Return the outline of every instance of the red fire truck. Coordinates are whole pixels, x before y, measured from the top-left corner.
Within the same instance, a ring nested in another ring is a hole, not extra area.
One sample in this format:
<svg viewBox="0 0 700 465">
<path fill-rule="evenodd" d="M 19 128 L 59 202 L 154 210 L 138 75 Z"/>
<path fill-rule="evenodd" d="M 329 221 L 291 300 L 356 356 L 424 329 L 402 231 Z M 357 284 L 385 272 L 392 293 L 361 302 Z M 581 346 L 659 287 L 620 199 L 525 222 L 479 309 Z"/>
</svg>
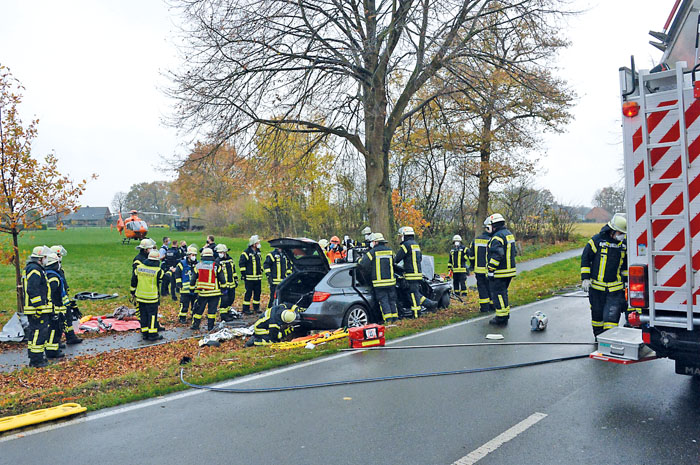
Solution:
<svg viewBox="0 0 700 465">
<path fill-rule="evenodd" d="M 700 0 L 677 0 L 662 32 L 649 32 L 658 41 L 650 43 L 664 52 L 660 63 L 651 70 L 635 70 L 634 58 L 630 67 L 620 68 L 620 74 L 628 230 L 629 306 L 641 309 L 641 313 L 632 315 L 629 323 L 642 329 L 642 341 L 660 356 L 676 360 L 676 373 L 700 376 L 700 220 L 700 67 L 698 59 L 698 35 L 700 31 Z"/>
</svg>

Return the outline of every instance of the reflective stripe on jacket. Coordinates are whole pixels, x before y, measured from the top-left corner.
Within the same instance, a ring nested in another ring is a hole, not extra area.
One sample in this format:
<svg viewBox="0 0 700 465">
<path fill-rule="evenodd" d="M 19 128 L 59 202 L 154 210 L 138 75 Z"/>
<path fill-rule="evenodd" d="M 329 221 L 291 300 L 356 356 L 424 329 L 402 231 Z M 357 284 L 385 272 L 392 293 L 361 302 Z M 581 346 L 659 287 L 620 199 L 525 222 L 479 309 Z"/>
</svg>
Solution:
<svg viewBox="0 0 700 465">
<path fill-rule="evenodd" d="M 466 267 L 467 257 L 466 249 L 461 245 L 458 247 L 453 248 L 450 252 L 448 262 L 448 270 L 452 270 L 454 274 L 455 273 L 466 273 L 467 271 Z"/>
<path fill-rule="evenodd" d="M 150 259 L 135 268 L 132 280 L 132 286 L 135 290 L 135 295 L 137 302 L 148 303 L 155 303 L 159 302 L 159 292 L 164 273 L 160 266 L 160 262 Z"/>
<path fill-rule="evenodd" d="M 373 248 L 361 257 L 358 264 L 371 278 L 373 287 L 390 287 L 396 284 L 393 267 L 393 254 L 390 248 L 384 244 L 379 244 Z"/>
<path fill-rule="evenodd" d="M 394 259 L 396 264 L 403 262 L 404 278 L 409 281 L 416 280 L 422 280 L 422 254 L 419 244 L 414 240 L 405 240 L 402 244 Z"/>
<path fill-rule="evenodd" d="M 626 240 L 619 242 L 610 237 L 611 228 L 606 225 L 602 228 L 601 232 L 591 238 L 584 248 L 581 258 L 581 279 L 591 279 L 591 288 L 602 291 L 617 291 L 623 289 L 624 284 L 627 280 L 627 263 Z"/>
<path fill-rule="evenodd" d="M 510 231 L 505 228 L 501 228 L 493 234 L 488 244 L 488 251 L 487 256 L 488 260 L 487 265 L 488 271 L 494 272 L 494 277 L 499 278 L 514 277 L 516 274 L 516 263 L 515 259 L 517 254 L 515 237 Z"/>
<path fill-rule="evenodd" d="M 241 255 L 239 261 L 239 267 L 242 279 L 249 281 L 260 281 L 262 277 L 261 256 L 259 251 L 249 246 Z"/>
<path fill-rule="evenodd" d="M 44 268 L 36 260 L 30 260 L 25 267 L 23 279 L 24 301 L 24 313 L 27 315 L 32 315 L 52 312 L 51 297 L 50 290 Z"/>
</svg>

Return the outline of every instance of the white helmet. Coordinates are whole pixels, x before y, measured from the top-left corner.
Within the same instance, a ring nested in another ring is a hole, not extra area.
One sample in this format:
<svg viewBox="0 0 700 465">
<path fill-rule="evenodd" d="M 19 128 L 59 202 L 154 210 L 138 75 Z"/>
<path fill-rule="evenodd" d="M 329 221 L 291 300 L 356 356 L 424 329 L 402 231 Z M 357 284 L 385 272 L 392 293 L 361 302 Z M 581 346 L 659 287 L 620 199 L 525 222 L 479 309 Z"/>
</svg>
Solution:
<svg viewBox="0 0 700 465">
<path fill-rule="evenodd" d="M 452 242 L 460 242 L 462 241 L 462 237 L 459 235 L 454 235 L 452 239 Z"/>
<path fill-rule="evenodd" d="M 196 247 L 197 246 L 189 246 L 187 249 L 187 255 L 191 255 L 192 254 L 196 255 L 198 251 Z"/>
<path fill-rule="evenodd" d="M 283 310 L 280 316 L 283 322 L 288 324 L 293 322 L 296 318 L 296 314 L 294 311 L 290 310 Z"/>
<path fill-rule="evenodd" d="M 51 251 L 53 252 L 47 254 L 47 260 L 46 264 L 48 265 L 51 265 L 59 262 L 60 260 L 59 256 L 55 252 Z"/>
<path fill-rule="evenodd" d="M 614 215 L 608 223 L 609 227 L 614 230 L 626 234 L 627 232 L 627 224 L 626 217 L 625 213 L 615 213 Z"/>
<path fill-rule="evenodd" d="M 42 258 L 48 256 L 48 254 L 52 253 L 51 249 L 46 246 L 36 246 L 38 247 L 34 247 L 30 256 L 32 258 Z"/>
<path fill-rule="evenodd" d="M 260 242 L 259 236 L 257 235 L 252 235 L 249 240 L 248 245 L 251 246 L 259 242 Z"/>
<path fill-rule="evenodd" d="M 370 226 L 366 227 L 362 230 L 362 234 L 367 235 L 372 233 Z"/>
<path fill-rule="evenodd" d="M 215 250 L 218 253 L 223 253 L 228 252 L 229 249 L 228 248 L 225 244 L 221 243 L 220 243 L 216 245 Z"/>
<path fill-rule="evenodd" d="M 540 311 L 536 311 L 531 318 L 531 331 L 541 331 L 546 329 L 548 321 L 547 317 L 544 313 Z"/>
<path fill-rule="evenodd" d="M 159 261 L 160 259 L 160 255 L 159 251 L 154 249 L 149 252 L 148 259 L 151 260 Z"/>
<path fill-rule="evenodd" d="M 488 225 L 499 222 L 505 222 L 505 220 L 503 216 L 499 213 L 495 213 L 486 218 L 485 222 L 484 220 L 484 225 Z"/>
<path fill-rule="evenodd" d="M 61 258 L 67 255 L 67 252 L 65 248 L 61 245 L 55 245 L 49 248 Z"/>
<path fill-rule="evenodd" d="M 206 247 L 202 250 L 201 254 L 202 258 L 207 257 L 212 257 L 214 256 L 214 252 L 211 248 L 207 247 Z"/>
<path fill-rule="evenodd" d="M 382 233 L 373 233 L 369 240 L 372 242 L 383 243 L 387 242 Z"/>
<path fill-rule="evenodd" d="M 414 229 L 412 227 L 408 226 L 403 226 L 405 227 L 401 227 L 398 231 L 398 235 L 415 235 Z"/>
</svg>

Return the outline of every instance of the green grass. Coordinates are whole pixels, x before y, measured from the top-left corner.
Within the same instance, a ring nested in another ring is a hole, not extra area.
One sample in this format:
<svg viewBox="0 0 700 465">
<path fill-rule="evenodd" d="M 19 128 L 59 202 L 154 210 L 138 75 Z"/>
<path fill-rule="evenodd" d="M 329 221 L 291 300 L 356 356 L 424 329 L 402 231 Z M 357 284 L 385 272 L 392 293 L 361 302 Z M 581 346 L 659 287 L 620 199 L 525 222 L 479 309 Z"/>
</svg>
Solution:
<svg viewBox="0 0 700 465">
<path fill-rule="evenodd" d="M 594 235 L 598 233 L 605 223 L 577 223 L 574 229 L 574 233 L 579 234 L 585 237 L 587 241 L 590 238 Z"/>
</svg>

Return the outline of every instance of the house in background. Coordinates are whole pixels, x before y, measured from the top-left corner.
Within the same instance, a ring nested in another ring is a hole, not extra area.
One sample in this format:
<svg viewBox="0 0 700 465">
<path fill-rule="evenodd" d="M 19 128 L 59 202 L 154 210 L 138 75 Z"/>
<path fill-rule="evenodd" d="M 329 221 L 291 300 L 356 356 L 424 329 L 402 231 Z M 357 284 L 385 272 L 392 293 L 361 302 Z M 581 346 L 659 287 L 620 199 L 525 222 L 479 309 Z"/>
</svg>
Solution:
<svg viewBox="0 0 700 465">
<path fill-rule="evenodd" d="M 612 214 L 606 210 L 600 207 L 595 207 L 589 211 L 585 216 L 585 220 L 589 222 L 602 223 L 608 222 L 612 218 Z"/>
<path fill-rule="evenodd" d="M 109 226 L 111 219 L 111 213 L 108 207 L 81 207 L 78 211 L 66 216 L 63 220 L 64 226 L 81 227 L 100 227 Z"/>
</svg>

